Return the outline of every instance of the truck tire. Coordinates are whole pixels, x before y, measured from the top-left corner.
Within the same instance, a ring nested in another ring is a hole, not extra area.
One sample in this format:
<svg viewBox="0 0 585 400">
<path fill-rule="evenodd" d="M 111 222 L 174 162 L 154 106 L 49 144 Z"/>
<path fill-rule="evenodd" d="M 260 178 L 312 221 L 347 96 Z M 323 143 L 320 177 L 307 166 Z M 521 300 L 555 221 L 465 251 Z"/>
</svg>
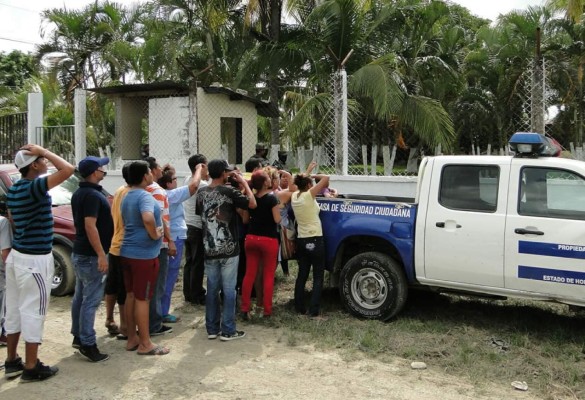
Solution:
<svg viewBox="0 0 585 400">
<path fill-rule="evenodd" d="M 63 245 L 54 245 L 53 248 L 54 263 L 55 269 L 51 289 L 51 294 L 55 296 L 64 296 L 73 292 L 75 288 L 75 280 L 76 282 L 75 274 L 71 258 L 71 249 Z"/>
<path fill-rule="evenodd" d="M 345 306 L 350 313 L 358 317 L 368 319 L 378 319 L 384 321 L 391 319 L 403 308 L 406 301 L 408 289 L 407 281 L 404 272 L 399 263 L 386 254 L 375 252 L 365 252 L 351 258 L 342 269 L 340 279 L 340 295 Z"/>
</svg>

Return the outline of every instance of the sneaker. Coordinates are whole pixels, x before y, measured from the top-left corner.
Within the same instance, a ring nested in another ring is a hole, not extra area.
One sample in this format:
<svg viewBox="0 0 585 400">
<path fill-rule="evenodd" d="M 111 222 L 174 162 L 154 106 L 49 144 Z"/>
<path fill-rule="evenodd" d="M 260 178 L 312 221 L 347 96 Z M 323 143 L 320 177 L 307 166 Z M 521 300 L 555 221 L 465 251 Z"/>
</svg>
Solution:
<svg viewBox="0 0 585 400">
<path fill-rule="evenodd" d="M 163 325 L 158 331 L 150 333 L 150 336 L 157 336 L 162 335 L 173 332 L 173 328 L 168 326 Z"/>
<path fill-rule="evenodd" d="M 109 355 L 107 354 L 101 353 L 95 344 L 91 346 L 81 346 L 79 350 L 81 354 L 89 359 L 90 361 L 95 362 L 100 362 L 109 359 Z"/>
<path fill-rule="evenodd" d="M 12 361 L 8 361 L 6 360 L 4 365 L 5 369 L 5 377 L 8 378 L 13 378 L 18 376 L 23 373 L 24 367 L 21 357 L 17 357 Z"/>
<path fill-rule="evenodd" d="M 229 341 L 243 338 L 244 336 L 245 338 L 245 332 L 243 331 L 234 331 L 236 332 L 230 335 L 226 333 L 222 333 L 220 336 L 220 340 L 223 341 Z"/>
<path fill-rule="evenodd" d="M 216 333 L 214 334 L 208 334 L 208 336 L 207 336 L 209 340 L 212 340 L 217 339 L 220 334 L 221 333 Z"/>
<path fill-rule="evenodd" d="M 176 323 L 181 321 L 181 318 L 171 314 L 166 314 L 168 315 L 163 316 L 163 322 L 166 323 Z"/>
<path fill-rule="evenodd" d="M 59 368 L 45 365 L 38 359 L 36 366 L 32 369 L 24 369 L 21 378 L 21 382 L 26 383 L 39 381 L 47 379 L 53 376 L 58 372 Z"/>
<path fill-rule="evenodd" d="M 80 349 L 82 345 L 79 337 L 74 336 L 72 344 L 72 347 L 76 349 Z"/>
</svg>

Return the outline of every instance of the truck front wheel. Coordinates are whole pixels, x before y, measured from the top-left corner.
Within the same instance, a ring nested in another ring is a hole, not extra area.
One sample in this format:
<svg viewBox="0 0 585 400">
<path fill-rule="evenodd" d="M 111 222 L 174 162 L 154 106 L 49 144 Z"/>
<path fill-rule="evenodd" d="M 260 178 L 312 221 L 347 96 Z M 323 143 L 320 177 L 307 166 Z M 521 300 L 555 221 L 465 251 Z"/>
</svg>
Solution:
<svg viewBox="0 0 585 400">
<path fill-rule="evenodd" d="M 71 256 L 71 249 L 63 245 L 54 245 L 53 249 L 53 253 L 55 269 L 52 284 L 51 294 L 55 296 L 64 296 L 69 294 L 74 291 L 76 278 Z"/>
<path fill-rule="evenodd" d="M 395 316 L 403 307 L 406 301 L 408 289 L 406 277 L 399 263 L 387 255 L 379 252 L 365 252 L 352 257 L 342 269 L 340 279 L 340 294 L 345 306 L 350 313 L 361 318 L 387 320 Z"/>
</svg>

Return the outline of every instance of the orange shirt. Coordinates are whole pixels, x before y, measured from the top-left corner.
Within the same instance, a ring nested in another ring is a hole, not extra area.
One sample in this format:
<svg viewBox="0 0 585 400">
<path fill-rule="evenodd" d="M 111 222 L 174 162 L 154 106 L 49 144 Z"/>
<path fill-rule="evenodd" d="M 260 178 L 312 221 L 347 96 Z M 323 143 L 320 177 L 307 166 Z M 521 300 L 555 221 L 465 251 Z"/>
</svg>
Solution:
<svg viewBox="0 0 585 400">
<path fill-rule="evenodd" d="M 110 248 L 109 253 L 119 257 L 124 235 L 124 225 L 121 210 L 122 201 L 131 188 L 127 186 L 122 186 L 116 190 L 113 199 L 111 210 L 114 226 L 114 232 Z"/>
</svg>

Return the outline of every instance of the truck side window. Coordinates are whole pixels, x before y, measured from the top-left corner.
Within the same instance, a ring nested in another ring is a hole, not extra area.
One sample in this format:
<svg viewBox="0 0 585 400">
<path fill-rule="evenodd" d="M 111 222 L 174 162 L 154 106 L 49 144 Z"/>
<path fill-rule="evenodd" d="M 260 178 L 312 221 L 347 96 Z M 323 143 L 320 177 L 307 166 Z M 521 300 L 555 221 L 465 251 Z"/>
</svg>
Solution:
<svg viewBox="0 0 585 400">
<path fill-rule="evenodd" d="M 585 205 L 583 201 L 585 197 L 585 179 L 571 171 L 548 168 L 524 167 L 520 177 L 520 187 L 518 203 L 518 215 L 585 220 Z"/>
<path fill-rule="evenodd" d="M 486 212 L 495 212 L 497 205 L 499 174 L 500 171 L 498 166 L 486 165 L 448 165 L 443 168 L 441 178 L 441 184 L 439 194 L 439 203 L 447 208 L 458 210 Z"/>
</svg>

